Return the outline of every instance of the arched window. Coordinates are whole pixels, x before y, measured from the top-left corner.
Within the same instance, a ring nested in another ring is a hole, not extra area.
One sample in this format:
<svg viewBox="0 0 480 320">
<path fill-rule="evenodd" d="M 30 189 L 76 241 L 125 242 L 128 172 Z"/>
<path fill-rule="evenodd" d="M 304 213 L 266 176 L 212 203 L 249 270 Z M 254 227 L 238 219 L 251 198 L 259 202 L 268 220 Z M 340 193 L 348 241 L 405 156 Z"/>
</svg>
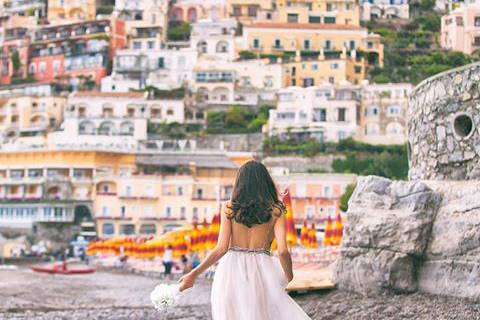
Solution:
<svg viewBox="0 0 480 320">
<path fill-rule="evenodd" d="M 126 135 L 133 136 L 134 132 L 134 125 L 132 122 L 128 121 L 124 122 L 122 122 L 120 126 L 120 131 L 121 135 Z"/>
<path fill-rule="evenodd" d="M 207 43 L 207 42 L 202 40 L 197 43 L 197 51 L 199 54 L 203 54 L 207 53 L 207 48 L 208 50 Z"/>
<path fill-rule="evenodd" d="M 105 135 L 110 136 L 115 134 L 115 127 L 113 123 L 109 121 L 104 121 L 106 122 L 103 122 L 99 125 L 98 132 L 99 135 Z"/>
<path fill-rule="evenodd" d="M 79 134 L 82 135 L 90 135 L 95 134 L 95 125 L 90 121 L 87 120 L 85 121 L 80 122 L 78 129 Z"/>
<path fill-rule="evenodd" d="M 227 42 L 222 40 L 223 41 L 219 41 L 216 45 L 216 52 L 219 53 L 227 53 L 228 51 L 229 46 Z"/>
</svg>

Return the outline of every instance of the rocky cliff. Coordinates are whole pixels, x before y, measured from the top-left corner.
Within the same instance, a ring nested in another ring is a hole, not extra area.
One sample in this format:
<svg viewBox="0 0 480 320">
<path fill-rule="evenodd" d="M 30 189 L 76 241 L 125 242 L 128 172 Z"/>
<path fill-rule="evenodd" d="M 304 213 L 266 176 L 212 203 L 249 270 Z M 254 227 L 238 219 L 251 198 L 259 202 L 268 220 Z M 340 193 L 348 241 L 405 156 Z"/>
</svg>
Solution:
<svg viewBox="0 0 480 320">
<path fill-rule="evenodd" d="M 447 181 L 393 181 L 383 178 L 371 176 L 359 179 L 356 189 L 350 200 L 341 253 L 335 267 L 334 278 L 339 288 L 367 294 L 378 294 L 386 291 L 397 292 L 413 292 L 417 291 L 479 299 L 480 292 L 480 181 L 461 182 Z"/>
</svg>

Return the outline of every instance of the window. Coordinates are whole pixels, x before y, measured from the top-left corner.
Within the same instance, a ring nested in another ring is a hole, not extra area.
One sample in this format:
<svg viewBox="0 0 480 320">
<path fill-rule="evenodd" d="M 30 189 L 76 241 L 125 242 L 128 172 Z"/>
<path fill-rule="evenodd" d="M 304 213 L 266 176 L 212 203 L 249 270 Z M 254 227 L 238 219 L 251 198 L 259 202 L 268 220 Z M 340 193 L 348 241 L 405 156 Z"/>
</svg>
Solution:
<svg viewBox="0 0 480 320">
<path fill-rule="evenodd" d="M 352 39 L 349 43 L 349 47 L 351 51 L 352 50 L 356 49 L 356 42 L 353 40 Z"/>
<path fill-rule="evenodd" d="M 327 7 L 325 8 L 327 8 L 327 12 L 330 12 L 335 10 L 336 9 L 335 5 L 331 3 L 327 3 Z"/>
<path fill-rule="evenodd" d="M 102 215 L 104 216 L 108 216 L 109 214 L 109 207 L 105 206 L 103 206 L 102 209 Z"/>
<path fill-rule="evenodd" d="M 121 206 L 120 211 L 120 215 L 123 219 L 126 215 L 126 208 L 125 206 Z"/>
<path fill-rule="evenodd" d="M 120 234 L 123 235 L 134 235 L 135 233 L 135 226 L 132 224 L 122 224 L 124 225 L 120 225 Z"/>
<path fill-rule="evenodd" d="M 139 233 L 145 235 L 152 235 L 156 234 L 156 226 L 153 224 L 142 224 L 140 227 Z"/>
<path fill-rule="evenodd" d="M 335 77 L 331 76 L 333 77 L 329 77 L 328 79 L 329 83 L 334 84 L 335 82 Z"/>
<path fill-rule="evenodd" d="M 164 57 L 159 57 L 158 60 L 158 68 L 162 69 L 165 68 Z"/>
<path fill-rule="evenodd" d="M 198 199 L 202 199 L 203 197 L 203 189 L 200 188 L 196 190 L 196 194 Z"/>
<path fill-rule="evenodd" d="M 305 50 L 310 50 L 311 48 L 311 44 L 310 40 L 304 40 L 304 44 L 303 45 Z"/>
<path fill-rule="evenodd" d="M 115 233 L 114 226 L 112 223 L 104 223 L 102 227 L 102 234 L 105 235 L 113 235 Z"/>
<path fill-rule="evenodd" d="M 346 122 L 346 108 L 338 108 L 338 121 L 344 122 L 345 120 Z"/>
<path fill-rule="evenodd" d="M 326 120 L 326 118 L 327 112 L 325 108 L 322 108 L 318 109 L 314 109 L 313 117 L 313 121 L 316 122 L 325 122 Z"/>
<path fill-rule="evenodd" d="M 184 191 L 183 193 L 183 188 L 184 187 L 181 186 L 177 187 L 177 194 L 181 196 L 182 194 L 183 196 Z"/>
<path fill-rule="evenodd" d="M 480 16 L 476 16 L 478 17 L 475 17 L 474 22 L 475 27 L 480 27 Z"/>
<path fill-rule="evenodd" d="M 362 67 L 360 66 L 355 66 L 354 69 L 356 74 L 360 74 L 362 71 Z"/>
<path fill-rule="evenodd" d="M 463 26 L 463 17 L 456 17 L 456 22 L 457 26 Z"/>
<path fill-rule="evenodd" d="M 142 47 L 142 43 L 139 41 L 134 41 L 133 44 L 133 49 L 141 49 Z"/>
<path fill-rule="evenodd" d="M 318 64 L 314 63 L 313 65 L 312 63 L 311 69 L 314 70 L 318 70 Z"/>
<path fill-rule="evenodd" d="M 147 44 L 147 48 L 150 49 L 154 49 L 155 47 L 155 41 L 148 41 Z"/>
<path fill-rule="evenodd" d="M 186 219 L 186 209 L 185 207 L 181 207 L 180 210 L 180 219 Z"/>
<path fill-rule="evenodd" d="M 251 17 L 256 17 L 257 15 L 257 6 L 248 6 L 248 16 Z"/>
<path fill-rule="evenodd" d="M 324 49 L 326 50 L 330 50 L 332 49 L 332 45 L 331 40 L 326 40 L 324 45 Z"/>
<path fill-rule="evenodd" d="M 321 17 L 319 16 L 309 16 L 309 23 L 321 23 Z"/>
<path fill-rule="evenodd" d="M 233 9 L 233 16 L 237 17 L 241 16 L 241 7 L 239 6 L 234 6 Z"/>
<path fill-rule="evenodd" d="M 198 208 L 196 207 L 194 207 L 192 211 L 192 218 L 194 219 L 198 219 Z"/>
<path fill-rule="evenodd" d="M 365 111 L 365 116 L 377 116 L 379 113 L 379 108 L 376 106 L 372 106 L 368 107 Z"/>
<path fill-rule="evenodd" d="M 480 37 L 475 37 L 474 40 L 474 45 L 476 46 L 480 46 Z"/>
<path fill-rule="evenodd" d="M 306 219 L 313 219 L 314 213 L 314 207 L 312 206 L 308 206 L 306 207 L 306 211 L 305 213 Z"/>
<path fill-rule="evenodd" d="M 260 40 L 258 39 L 254 39 L 253 42 L 253 47 L 257 49 L 260 48 Z"/>
<path fill-rule="evenodd" d="M 44 62 L 40 62 L 39 65 L 39 71 L 42 75 L 43 74 L 46 72 L 46 63 Z"/>
<path fill-rule="evenodd" d="M 331 193 L 331 187 L 329 186 L 325 186 L 324 189 L 324 197 L 329 198 L 332 196 Z"/>
<path fill-rule="evenodd" d="M 387 110 L 387 115 L 390 116 L 399 116 L 401 112 L 401 107 L 396 105 L 392 105 L 394 106 L 389 106 Z"/>
<path fill-rule="evenodd" d="M 370 50 L 371 49 L 374 47 L 373 42 L 369 41 L 368 43 L 367 41 L 367 46 Z"/>
<path fill-rule="evenodd" d="M 303 81 L 303 87 L 307 87 L 314 86 L 314 78 L 304 78 Z"/>
<path fill-rule="evenodd" d="M 336 22 L 336 18 L 334 17 L 325 17 L 324 19 L 324 23 L 327 24 L 335 24 Z"/>
<path fill-rule="evenodd" d="M 172 210 L 173 209 L 169 206 L 168 205 L 165 209 L 165 217 L 167 218 L 171 218 Z"/>
<path fill-rule="evenodd" d="M 128 185 L 125 187 L 125 196 L 131 196 L 132 194 L 132 187 Z"/>
<path fill-rule="evenodd" d="M 339 66 L 338 63 L 332 63 L 331 65 L 330 63 L 330 68 L 333 69 L 338 69 Z"/>
<path fill-rule="evenodd" d="M 298 23 L 298 14 L 292 13 L 288 13 L 287 16 L 287 22 L 290 23 Z"/>
<path fill-rule="evenodd" d="M 275 39 L 274 44 L 274 48 L 278 48 L 276 49 L 282 48 L 281 41 L 280 39 Z"/>
<path fill-rule="evenodd" d="M 31 74 L 35 74 L 36 72 L 36 65 L 33 63 L 32 62 L 29 66 L 29 73 Z"/>
<path fill-rule="evenodd" d="M 346 132 L 342 130 L 341 130 L 339 131 L 338 132 L 338 140 L 344 140 L 346 137 Z"/>
</svg>

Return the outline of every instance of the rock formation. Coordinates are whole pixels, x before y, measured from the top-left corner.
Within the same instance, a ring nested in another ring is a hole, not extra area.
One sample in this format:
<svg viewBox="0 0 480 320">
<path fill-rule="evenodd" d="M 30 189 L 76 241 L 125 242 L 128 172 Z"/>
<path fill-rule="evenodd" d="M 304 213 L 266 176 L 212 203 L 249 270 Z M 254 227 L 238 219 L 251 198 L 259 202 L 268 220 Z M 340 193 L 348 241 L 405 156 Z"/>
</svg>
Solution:
<svg viewBox="0 0 480 320">
<path fill-rule="evenodd" d="M 480 125 L 480 88 L 476 80 L 480 80 L 480 63 L 447 72 L 425 81 L 415 89 L 410 99 L 409 112 L 409 147 L 410 181 L 394 181 L 374 176 L 359 178 L 355 191 L 350 200 L 346 220 L 340 257 L 336 263 L 334 274 L 335 282 L 339 288 L 367 294 L 376 294 L 384 292 L 410 292 L 419 291 L 428 293 L 480 299 L 480 133 L 477 129 Z"/>
</svg>

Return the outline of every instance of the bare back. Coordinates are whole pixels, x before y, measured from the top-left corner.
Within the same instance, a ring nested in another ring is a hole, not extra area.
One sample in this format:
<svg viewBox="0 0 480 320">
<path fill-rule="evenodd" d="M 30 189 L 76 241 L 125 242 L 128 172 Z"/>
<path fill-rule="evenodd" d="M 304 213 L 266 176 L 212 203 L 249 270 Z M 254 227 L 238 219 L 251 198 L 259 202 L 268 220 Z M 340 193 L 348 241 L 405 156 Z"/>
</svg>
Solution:
<svg viewBox="0 0 480 320">
<path fill-rule="evenodd" d="M 231 219 L 231 230 L 230 247 L 237 247 L 251 249 L 261 249 L 270 250 L 271 244 L 275 236 L 274 231 L 275 222 L 277 218 L 273 215 L 271 219 L 267 222 L 262 224 L 255 225 L 250 228 L 240 223 L 238 223 L 233 219 Z"/>
</svg>

